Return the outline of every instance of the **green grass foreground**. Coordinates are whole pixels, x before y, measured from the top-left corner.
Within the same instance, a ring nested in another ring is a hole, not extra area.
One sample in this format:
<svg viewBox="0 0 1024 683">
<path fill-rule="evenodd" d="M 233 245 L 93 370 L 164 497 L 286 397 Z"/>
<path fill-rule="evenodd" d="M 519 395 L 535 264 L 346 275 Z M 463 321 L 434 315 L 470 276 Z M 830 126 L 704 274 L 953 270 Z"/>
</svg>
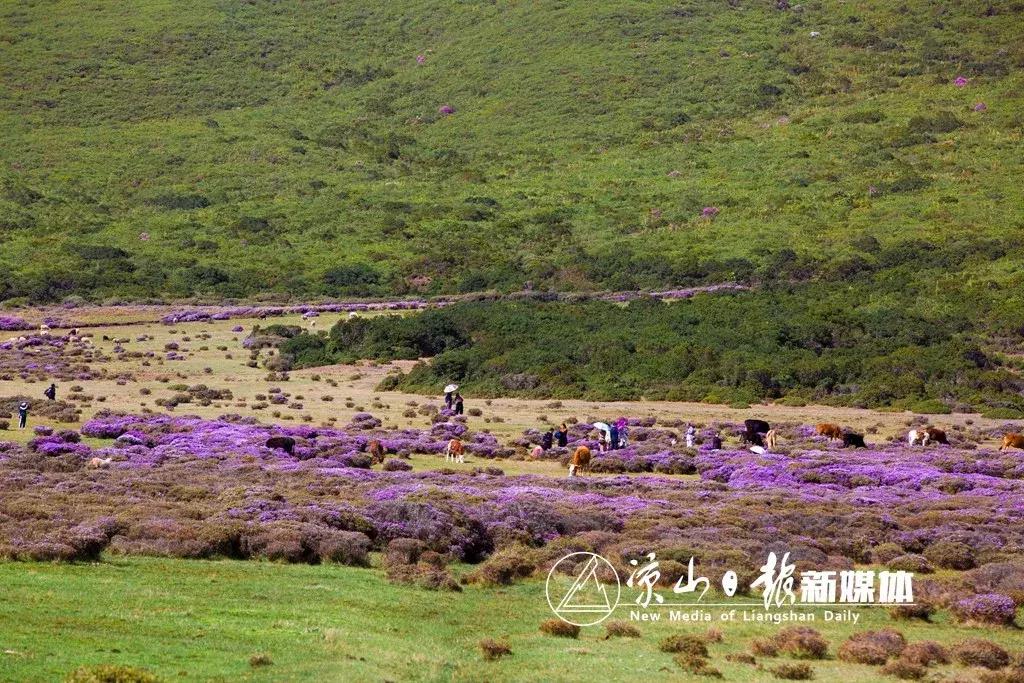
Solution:
<svg viewBox="0 0 1024 683">
<path fill-rule="evenodd" d="M 421 680 L 426 681 L 583 680 L 687 680 L 670 655 L 658 651 L 658 641 L 670 633 L 704 633 L 708 624 L 637 623 L 642 637 L 604 640 L 603 627 L 585 628 L 577 641 L 546 636 L 538 631 L 539 623 L 550 617 L 541 582 L 533 581 L 502 589 L 468 586 L 462 594 L 438 593 L 388 584 L 379 570 L 329 566 L 285 565 L 254 562 L 114 558 L 97 565 L 0 563 L 0 681 L 58 681 L 78 666 L 104 663 L 142 666 L 169 680 Z M 934 624 L 891 622 L 883 609 L 863 609 L 858 625 L 814 623 L 830 642 L 830 658 L 850 633 L 893 624 L 912 642 L 929 638 L 947 644 L 969 637 L 987 637 L 1012 651 L 1024 648 L 1024 634 L 1014 629 L 966 629 L 946 623 L 944 614 Z M 721 625 L 724 642 L 709 645 L 711 663 L 730 681 L 770 681 L 769 672 L 724 660 L 727 653 L 747 651 L 751 638 L 775 633 L 774 625 L 737 623 Z M 882 678 L 878 668 L 830 660 L 810 662 L 818 680 L 876 681 Z M 477 643 L 483 637 L 506 639 L 514 654 L 496 662 L 483 662 Z M 256 668 L 249 665 L 251 655 L 268 654 L 273 664 Z M 768 668 L 789 658 L 758 658 Z M 629 611 L 621 608 L 615 616 L 627 619 Z"/>
</svg>

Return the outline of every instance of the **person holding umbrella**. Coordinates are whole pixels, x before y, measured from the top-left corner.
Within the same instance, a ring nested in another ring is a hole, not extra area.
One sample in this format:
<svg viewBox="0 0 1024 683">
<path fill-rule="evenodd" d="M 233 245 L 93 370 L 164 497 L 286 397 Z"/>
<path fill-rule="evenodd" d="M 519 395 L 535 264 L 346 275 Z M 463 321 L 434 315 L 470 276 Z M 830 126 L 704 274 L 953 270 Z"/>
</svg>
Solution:
<svg viewBox="0 0 1024 683">
<path fill-rule="evenodd" d="M 445 408 L 448 410 L 452 410 L 453 404 L 453 394 L 458 390 L 458 385 L 454 384 L 448 384 L 444 389 L 444 398 Z"/>
<path fill-rule="evenodd" d="M 607 450 L 607 445 L 610 441 L 610 429 L 609 425 L 603 422 L 594 422 L 593 427 L 598 431 L 598 443 L 599 451 L 603 453 Z"/>
<path fill-rule="evenodd" d="M 27 425 L 29 406 L 28 401 L 23 401 L 25 402 L 20 403 L 18 410 L 19 414 L 19 429 L 25 429 Z"/>
</svg>

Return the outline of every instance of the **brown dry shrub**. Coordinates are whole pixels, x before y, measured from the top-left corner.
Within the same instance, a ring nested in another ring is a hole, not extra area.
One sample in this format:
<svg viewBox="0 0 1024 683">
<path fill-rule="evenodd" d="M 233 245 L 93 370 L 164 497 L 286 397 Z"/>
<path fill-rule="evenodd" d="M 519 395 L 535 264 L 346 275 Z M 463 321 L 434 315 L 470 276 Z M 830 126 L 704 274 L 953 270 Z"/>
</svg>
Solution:
<svg viewBox="0 0 1024 683">
<path fill-rule="evenodd" d="M 680 668 L 692 675 L 713 678 L 722 678 L 721 672 L 717 669 L 709 665 L 709 661 L 704 657 L 687 653 L 675 654 L 674 660 Z"/>
<path fill-rule="evenodd" d="M 892 607 L 888 610 L 890 617 L 895 620 L 910 620 L 917 619 L 928 622 L 935 611 L 934 606 L 922 602 L 910 605 L 900 605 Z"/>
<path fill-rule="evenodd" d="M 659 644 L 659 648 L 662 652 L 673 653 L 680 653 L 700 657 L 708 657 L 708 651 L 703 639 L 697 636 L 689 634 L 676 634 L 665 637 Z"/>
<path fill-rule="evenodd" d="M 622 620 L 611 620 L 605 623 L 606 638 L 617 637 L 623 637 L 638 638 L 641 634 L 638 628 L 626 621 Z"/>
<path fill-rule="evenodd" d="M 950 660 L 948 651 L 941 645 L 934 641 L 919 641 L 908 645 L 900 655 L 900 659 L 921 666 L 930 666 L 936 664 L 948 664 Z"/>
<path fill-rule="evenodd" d="M 900 658 L 886 664 L 881 670 L 883 674 L 906 680 L 918 680 L 924 677 L 927 673 L 927 668 Z"/>
<path fill-rule="evenodd" d="M 772 668 L 770 671 L 775 678 L 786 680 L 810 680 L 814 678 L 814 671 L 809 665 L 802 663 L 785 663 Z"/>
<path fill-rule="evenodd" d="M 254 667 L 270 666 L 273 662 L 269 655 L 263 653 L 259 653 L 250 657 L 249 662 L 250 666 L 256 668 Z"/>
<path fill-rule="evenodd" d="M 900 654 L 906 646 L 906 640 L 900 632 L 890 628 L 884 628 L 877 631 L 867 631 L 854 634 L 841 646 L 837 654 L 838 658 L 842 660 L 857 663 L 875 665 L 884 664 L 888 658 Z"/>
<path fill-rule="evenodd" d="M 513 584 L 516 580 L 530 576 L 536 569 L 536 563 L 530 550 L 522 546 L 511 546 L 497 551 L 474 571 L 468 579 L 472 582 L 487 586 L 501 586 Z"/>
<path fill-rule="evenodd" d="M 580 627 L 576 625 L 568 623 L 559 619 L 548 619 L 541 623 L 540 627 L 540 631 L 546 634 L 559 637 L 572 638 L 578 638 L 580 631 Z"/>
<path fill-rule="evenodd" d="M 130 666 L 105 664 L 80 667 L 69 674 L 64 683 L 160 683 L 161 679 L 154 674 L 146 670 Z"/>
<path fill-rule="evenodd" d="M 827 655 L 828 643 L 816 629 L 803 626 L 790 626 L 781 630 L 773 637 L 779 651 L 801 659 L 822 659 Z"/>
<path fill-rule="evenodd" d="M 479 646 L 482 652 L 483 659 L 489 661 L 495 661 L 506 655 L 513 654 L 507 643 L 488 638 L 479 641 Z"/>
<path fill-rule="evenodd" d="M 991 641 L 978 638 L 972 638 L 960 642 L 953 646 L 951 653 L 955 661 L 965 666 L 978 666 L 990 669 L 999 669 L 1010 663 L 1010 657 L 1006 650 Z"/>
<path fill-rule="evenodd" d="M 754 655 L 770 657 L 774 657 L 778 655 L 778 648 L 773 639 L 765 637 L 759 637 L 751 640 L 750 649 Z"/>
</svg>

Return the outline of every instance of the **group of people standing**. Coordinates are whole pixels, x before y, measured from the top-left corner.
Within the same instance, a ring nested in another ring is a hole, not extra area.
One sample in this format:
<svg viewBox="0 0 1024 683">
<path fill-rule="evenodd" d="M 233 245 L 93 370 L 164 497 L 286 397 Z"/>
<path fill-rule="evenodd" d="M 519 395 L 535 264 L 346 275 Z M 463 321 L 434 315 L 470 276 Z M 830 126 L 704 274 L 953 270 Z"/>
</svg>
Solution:
<svg viewBox="0 0 1024 683">
<path fill-rule="evenodd" d="M 550 428 L 541 436 L 541 445 L 544 450 L 550 450 L 556 443 L 559 448 L 566 448 L 568 441 L 568 426 L 563 422 L 557 430 Z"/>
<path fill-rule="evenodd" d="M 457 415 L 462 415 L 464 412 L 464 400 L 460 393 L 456 390 L 447 392 L 444 395 L 445 408 Z"/>
</svg>

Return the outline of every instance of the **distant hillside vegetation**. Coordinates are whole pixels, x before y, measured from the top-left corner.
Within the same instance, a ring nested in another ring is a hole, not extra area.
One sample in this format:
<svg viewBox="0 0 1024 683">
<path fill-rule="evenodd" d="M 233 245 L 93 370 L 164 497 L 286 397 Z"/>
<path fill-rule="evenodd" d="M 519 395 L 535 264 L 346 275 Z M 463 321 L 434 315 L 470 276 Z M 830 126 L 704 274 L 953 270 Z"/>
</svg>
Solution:
<svg viewBox="0 0 1024 683">
<path fill-rule="evenodd" d="M 889 304 L 910 307 L 926 319 L 941 319 L 948 299 L 1005 301 L 1007 312 L 1021 308 L 1024 220 L 1024 40 L 1024 1 L 932 2 L 928 1 L 620 0 L 309 2 L 161 0 L 70 2 L 41 1 L 0 5 L 0 302 L 153 297 L 354 296 L 520 289 L 634 289 L 733 280 L 763 284 L 809 282 L 805 295 L 849 281 L 873 283 Z"/>
</svg>

